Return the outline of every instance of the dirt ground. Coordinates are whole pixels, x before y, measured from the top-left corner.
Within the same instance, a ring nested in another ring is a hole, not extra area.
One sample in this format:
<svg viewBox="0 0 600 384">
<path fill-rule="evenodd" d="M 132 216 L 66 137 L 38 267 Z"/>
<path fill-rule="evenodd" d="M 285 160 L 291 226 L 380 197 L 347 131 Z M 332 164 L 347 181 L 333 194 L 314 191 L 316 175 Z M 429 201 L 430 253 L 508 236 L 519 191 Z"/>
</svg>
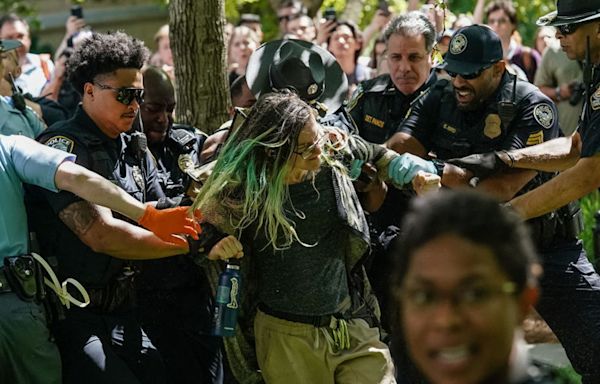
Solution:
<svg viewBox="0 0 600 384">
<path fill-rule="evenodd" d="M 559 343 L 559 341 L 543 319 L 539 315 L 535 310 L 533 310 L 527 317 L 524 321 L 523 326 L 524 333 L 526 342 L 534 344 L 541 343 Z"/>
</svg>

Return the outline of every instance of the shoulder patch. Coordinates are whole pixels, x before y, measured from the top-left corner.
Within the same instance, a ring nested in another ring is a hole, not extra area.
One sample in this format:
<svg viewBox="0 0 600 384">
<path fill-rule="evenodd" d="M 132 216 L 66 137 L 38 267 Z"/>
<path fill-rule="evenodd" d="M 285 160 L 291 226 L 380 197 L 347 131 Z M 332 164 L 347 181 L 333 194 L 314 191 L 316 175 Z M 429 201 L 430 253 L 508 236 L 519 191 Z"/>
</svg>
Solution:
<svg viewBox="0 0 600 384">
<path fill-rule="evenodd" d="M 555 118 L 554 113 L 550 105 L 544 103 L 537 105 L 534 109 L 533 114 L 536 121 L 543 127 L 547 129 L 551 127 L 555 123 Z"/>
<path fill-rule="evenodd" d="M 594 111 L 600 109 L 600 86 L 592 95 L 590 98 L 590 106 Z"/>
<path fill-rule="evenodd" d="M 73 149 L 74 145 L 74 141 L 64 136 L 52 136 L 54 137 L 49 138 L 44 144 L 50 147 L 71 153 Z"/>
</svg>

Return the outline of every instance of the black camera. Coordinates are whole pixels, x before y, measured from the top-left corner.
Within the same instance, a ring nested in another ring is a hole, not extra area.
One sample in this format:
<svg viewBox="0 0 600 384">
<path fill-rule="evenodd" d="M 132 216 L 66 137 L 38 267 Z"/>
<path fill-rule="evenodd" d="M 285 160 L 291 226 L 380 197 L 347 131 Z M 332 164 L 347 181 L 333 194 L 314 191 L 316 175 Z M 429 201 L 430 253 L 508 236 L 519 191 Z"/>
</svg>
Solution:
<svg viewBox="0 0 600 384">
<path fill-rule="evenodd" d="M 585 87 L 583 83 L 575 81 L 569 84 L 569 86 L 571 91 L 571 95 L 569 99 L 569 104 L 573 106 L 577 105 L 581 100 L 582 99 L 585 92 Z"/>
<path fill-rule="evenodd" d="M 83 17 L 83 10 L 81 6 L 79 5 L 74 5 L 76 6 L 72 6 L 70 12 L 71 12 L 71 16 L 78 17 L 76 18 L 82 19 Z"/>
</svg>

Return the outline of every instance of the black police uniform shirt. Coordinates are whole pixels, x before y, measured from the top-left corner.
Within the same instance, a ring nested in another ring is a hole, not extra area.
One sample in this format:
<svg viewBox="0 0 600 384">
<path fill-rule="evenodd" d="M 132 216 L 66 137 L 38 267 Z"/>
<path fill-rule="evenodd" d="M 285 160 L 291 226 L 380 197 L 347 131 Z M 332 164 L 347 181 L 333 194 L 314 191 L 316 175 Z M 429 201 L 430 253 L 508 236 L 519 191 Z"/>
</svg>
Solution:
<svg viewBox="0 0 600 384">
<path fill-rule="evenodd" d="M 578 131 L 581 136 L 582 143 L 581 158 L 590 157 L 600 152 L 600 67 L 595 66 L 594 69 L 595 74 L 582 114 L 582 118 L 578 128 Z"/>
<path fill-rule="evenodd" d="M 101 131 L 80 106 L 72 119 L 55 124 L 42 133 L 37 139 L 40 143 L 77 155 L 76 163 L 95 172 L 108 179 L 142 202 L 158 200 L 164 196 L 156 177 L 156 168 L 148 150 L 138 161 L 128 145 L 130 138 L 127 134 L 121 134 L 115 139 L 110 138 Z M 28 202 L 29 221 L 37 235 L 43 256 L 57 260 L 59 275 L 76 278 L 88 288 L 101 288 L 114 276 L 119 273 L 127 262 L 92 250 L 86 245 L 59 219 L 58 214 L 70 205 L 83 200 L 78 196 L 66 191 L 54 193 L 35 187 L 31 187 Z"/>
<path fill-rule="evenodd" d="M 164 142 L 148 146 L 156 161 L 157 174 L 159 183 L 166 196 L 170 198 L 184 197 L 189 181 L 189 177 L 185 172 L 186 167 L 201 165 L 199 158 L 202 148 L 207 136 L 203 133 L 190 126 L 177 125 L 170 129 Z"/>
<path fill-rule="evenodd" d="M 372 79 L 360 83 L 350 100 L 347 107 L 359 131 L 359 135 L 369 142 L 380 144 L 384 143 L 394 132 L 406 115 L 412 102 L 425 90 L 438 79 L 433 70 L 426 82 L 416 91 L 409 95 L 405 95 L 396 88 L 389 74 L 384 74 Z"/>
<path fill-rule="evenodd" d="M 497 90 L 479 109 L 472 111 L 464 111 L 457 108 L 453 87 L 448 80 L 441 80 L 431 87 L 428 93 L 415 102 L 411 112 L 397 130 L 407 133 L 416 138 L 427 149 L 443 160 L 467 156 L 467 155 L 505 149 L 517 149 L 542 143 L 559 136 L 560 132 L 556 108 L 553 102 L 536 87 L 527 82 L 519 80 L 517 82 L 513 116 L 507 118 L 498 104 L 513 101 L 513 76 L 505 72 Z"/>
</svg>

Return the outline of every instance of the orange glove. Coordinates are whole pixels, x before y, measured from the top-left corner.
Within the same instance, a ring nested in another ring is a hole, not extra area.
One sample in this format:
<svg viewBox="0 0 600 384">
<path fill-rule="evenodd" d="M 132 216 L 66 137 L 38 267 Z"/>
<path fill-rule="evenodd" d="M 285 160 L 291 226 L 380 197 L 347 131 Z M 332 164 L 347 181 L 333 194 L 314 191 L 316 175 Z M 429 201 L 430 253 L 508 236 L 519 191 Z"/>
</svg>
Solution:
<svg viewBox="0 0 600 384">
<path fill-rule="evenodd" d="M 185 234 L 190 235 L 193 239 L 198 239 L 198 234 L 201 233 L 201 228 L 198 222 L 201 218 L 201 214 L 199 210 L 194 211 L 194 218 L 188 217 L 188 207 L 179 207 L 161 210 L 158 210 L 151 205 L 147 205 L 143 216 L 139 219 L 138 223 L 152 232 L 157 236 L 164 241 L 180 245 L 184 245 L 188 242 L 180 237 L 174 235 L 177 234 Z"/>
</svg>

